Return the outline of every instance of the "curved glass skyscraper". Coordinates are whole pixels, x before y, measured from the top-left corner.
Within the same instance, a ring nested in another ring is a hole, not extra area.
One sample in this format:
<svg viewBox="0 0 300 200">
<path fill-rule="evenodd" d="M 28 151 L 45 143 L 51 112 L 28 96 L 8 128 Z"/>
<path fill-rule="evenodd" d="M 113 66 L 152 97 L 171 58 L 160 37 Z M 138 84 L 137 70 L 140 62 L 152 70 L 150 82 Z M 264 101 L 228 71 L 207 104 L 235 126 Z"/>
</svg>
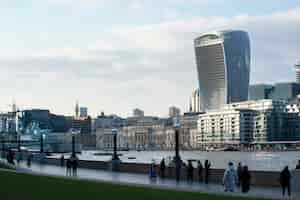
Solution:
<svg viewBox="0 0 300 200">
<path fill-rule="evenodd" d="M 219 109 L 225 104 L 248 100 L 248 95 L 250 67 L 250 44 L 248 34 L 242 31 L 225 30 L 227 31 L 218 31 L 206 33 L 195 39 L 194 43 L 195 49 L 197 67 L 201 102 L 200 105 L 202 110 Z"/>
</svg>

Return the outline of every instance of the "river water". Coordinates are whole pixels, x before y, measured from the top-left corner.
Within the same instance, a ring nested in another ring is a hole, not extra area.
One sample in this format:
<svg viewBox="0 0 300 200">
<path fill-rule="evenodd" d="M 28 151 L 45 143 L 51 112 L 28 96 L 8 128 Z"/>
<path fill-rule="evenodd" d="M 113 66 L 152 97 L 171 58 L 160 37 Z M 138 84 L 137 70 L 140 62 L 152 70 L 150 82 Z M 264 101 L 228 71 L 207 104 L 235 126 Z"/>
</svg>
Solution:
<svg viewBox="0 0 300 200">
<path fill-rule="evenodd" d="M 276 152 L 213 152 L 191 151 L 181 151 L 180 153 L 181 159 L 185 161 L 189 159 L 196 160 L 201 160 L 202 165 L 206 159 L 210 160 L 212 164 L 212 168 L 226 168 L 229 161 L 234 162 L 236 166 L 238 162 L 241 162 L 249 167 L 250 170 L 278 171 L 280 171 L 284 166 L 288 165 L 293 170 L 300 159 L 300 151 Z M 138 163 L 151 163 L 153 159 L 158 164 L 162 158 L 166 158 L 168 162 L 168 159 L 175 155 L 173 151 L 122 151 L 117 152 L 123 155 L 119 157 L 123 162 Z M 78 155 L 79 159 L 84 160 L 88 160 L 109 161 L 111 158 L 111 156 L 103 155 L 95 155 L 95 153 L 107 153 L 107 151 L 84 151 Z M 57 154 L 50 157 L 61 157 Z M 196 165 L 196 161 L 194 164 Z"/>
</svg>

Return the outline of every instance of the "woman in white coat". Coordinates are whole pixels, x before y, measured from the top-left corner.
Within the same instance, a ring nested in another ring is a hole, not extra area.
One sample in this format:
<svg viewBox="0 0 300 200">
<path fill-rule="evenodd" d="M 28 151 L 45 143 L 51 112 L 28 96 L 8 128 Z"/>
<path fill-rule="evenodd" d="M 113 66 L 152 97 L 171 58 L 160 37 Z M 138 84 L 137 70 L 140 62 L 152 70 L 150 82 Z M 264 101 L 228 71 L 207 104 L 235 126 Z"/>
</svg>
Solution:
<svg viewBox="0 0 300 200">
<path fill-rule="evenodd" d="M 227 191 L 234 192 L 235 187 L 237 182 L 237 174 L 234 168 L 234 166 L 232 162 L 229 162 L 228 167 L 228 169 L 224 172 L 223 181 L 224 189 L 227 193 Z"/>
</svg>

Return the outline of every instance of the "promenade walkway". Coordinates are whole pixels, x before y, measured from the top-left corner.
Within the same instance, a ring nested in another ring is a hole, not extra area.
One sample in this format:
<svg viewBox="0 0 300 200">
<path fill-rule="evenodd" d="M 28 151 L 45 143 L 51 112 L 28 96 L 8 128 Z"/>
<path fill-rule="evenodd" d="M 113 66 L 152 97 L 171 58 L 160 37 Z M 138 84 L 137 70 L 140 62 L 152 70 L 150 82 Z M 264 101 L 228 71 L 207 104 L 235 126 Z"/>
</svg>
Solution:
<svg viewBox="0 0 300 200">
<path fill-rule="evenodd" d="M 144 174 L 122 173 L 111 172 L 111 171 L 85 169 L 79 168 L 77 172 L 77 177 L 68 177 L 71 178 L 85 180 L 90 180 L 103 182 L 107 182 L 117 184 L 135 186 L 139 186 L 163 189 L 167 189 L 183 191 L 204 192 L 202 193 L 215 194 L 229 195 L 238 196 L 244 196 L 260 198 L 273 199 L 281 199 L 281 192 L 280 188 L 276 187 L 269 188 L 257 187 L 251 187 L 250 193 L 242 194 L 237 188 L 237 191 L 233 193 L 228 193 L 223 191 L 223 186 L 219 184 L 210 184 L 206 185 L 202 183 L 196 182 L 191 183 L 184 181 L 177 182 L 174 180 L 166 179 L 162 179 L 158 178 L 152 181 L 148 176 Z M 17 171 L 22 171 L 27 173 L 31 173 L 41 175 L 46 175 L 62 177 L 66 177 L 66 170 L 64 167 L 49 165 L 41 165 L 33 163 L 30 168 L 27 167 L 25 162 L 21 162 L 17 167 Z M 292 199 L 296 199 L 295 197 Z"/>
</svg>

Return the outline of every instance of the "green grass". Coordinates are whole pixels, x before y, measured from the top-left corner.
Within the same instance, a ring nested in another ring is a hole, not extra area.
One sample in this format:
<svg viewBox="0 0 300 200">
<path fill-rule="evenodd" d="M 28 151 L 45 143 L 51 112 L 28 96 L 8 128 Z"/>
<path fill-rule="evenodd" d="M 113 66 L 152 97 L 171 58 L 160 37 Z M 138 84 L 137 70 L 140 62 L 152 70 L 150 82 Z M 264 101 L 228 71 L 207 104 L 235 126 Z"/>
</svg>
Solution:
<svg viewBox="0 0 300 200">
<path fill-rule="evenodd" d="M 25 174 L 21 174 L 5 171 L 0 171 L 0 198 L 3 199 L 15 200 L 16 199 L 20 200 L 24 199 L 33 200 L 56 200 L 60 199 L 69 200 L 124 200 L 166 200 L 234 200 L 240 199 L 245 200 L 252 198 L 228 197 L 211 195 L 189 192 L 184 192 L 154 189 L 139 187 L 122 186 L 118 185 L 88 181 L 83 181 L 51 177 L 41 176 L 37 176 Z"/>
</svg>

